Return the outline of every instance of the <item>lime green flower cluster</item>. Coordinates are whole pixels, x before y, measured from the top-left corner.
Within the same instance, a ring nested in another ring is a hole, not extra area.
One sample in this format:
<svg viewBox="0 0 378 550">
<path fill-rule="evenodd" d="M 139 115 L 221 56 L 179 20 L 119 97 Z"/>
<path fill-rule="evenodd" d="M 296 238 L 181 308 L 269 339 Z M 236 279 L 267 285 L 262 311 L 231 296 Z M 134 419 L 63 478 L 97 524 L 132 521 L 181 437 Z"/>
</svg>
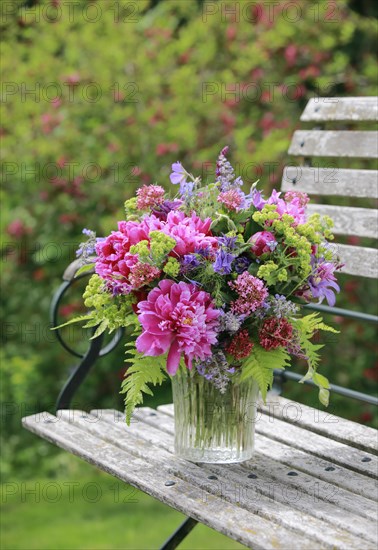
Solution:
<svg viewBox="0 0 378 550">
<path fill-rule="evenodd" d="M 330 229 L 334 223 L 328 216 L 322 217 L 316 214 L 312 215 L 306 223 L 295 225 L 293 216 L 286 214 L 281 215 L 276 211 L 277 206 L 273 204 L 266 204 L 261 211 L 255 212 L 252 217 L 254 221 L 263 227 L 272 229 L 274 234 L 281 244 L 276 250 L 275 257 L 279 256 L 278 264 L 284 266 L 280 268 L 274 261 L 268 261 L 258 269 L 258 276 L 266 281 L 268 285 L 273 285 L 279 282 L 284 282 L 288 280 L 288 273 L 287 269 L 290 265 L 291 271 L 290 277 L 294 279 L 297 275 L 299 281 L 306 279 L 311 273 L 311 256 L 313 252 L 313 245 L 318 245 L 318 254 L 327 257 L 333 254 L 320 245 L 327 239 L 334 239 Z"/>
<path fill-rule="evenodd" d="M 156 230 L 149 233 L 150 242 L 143 240 L 136 244 L 130 247 L 130 253 L 138 255 L 140 261 L 144 263 L 149 263 L 159 268 L 161 268 L 167 256 L 173 249 L 176 245 L 176 241 L 171 237 L 159 231 Z"/>
<path fill-rule="evenodd" d="M 130 247 L 130 253 L 133 254 L 138 255 L 140 262 L 145 263 L 149 263 L 151 262 L 150 253 L 149 243 L 147 240 L 143 240 L 137 243 L 137 244 Z"/>
<path fill-rule="evenodd" d="M 133 197 L 125 201 L 124 205 L 126 216 L 126 220 L 128 221 L 132 221 L 139 220 L 139 216 L 137 206 L 137 197 Z"/>
<path fill-rule="evenodd" d="M 136 298 L 131 294 L 120 297 L 114 296 L 106 290 L 103 280 L 96 274 L 91 277 L 83 294 L 84 302 L 85 306 L 89 308 L 93 308 L 88 319 L 87 327 L 101 325 L 111 332 L 121 327 L 125 327 L 129 325 L 131 316 L 137 319 L 135 315 L 130 313 L 131 305 L 136 302 Z"/>
<path fill-rule="evenodd" d="M 165 259 L 167 255 L 171 252 L 176 245 L 176 241 L 171 237 L 167 235 L 160 231 L 153 231 L 149 233 L 150 240 L 150 244 L 151 256 L 154 263 L 156 265 L 159 267 Z"/>
<path fill-rule="evenodd" d="M 177 277 L 180 271 L 180 264 L 178 260 L 172 257 L 169 257 L 167 262 L 163 268 L 163 272 L 170 276 L 174 278 Z"/>
<path fill-rule="evenodd" d="M 270 286 L 275 284 L 278 282 L 286 282 L 288 279 L 288 274 L 286 268 L 281 268 L 274 262 L 270 260 L 264 264 L 259 267 L 257 274 L 258 277 L 266 281 L 267 285 Z"/>
</svg>

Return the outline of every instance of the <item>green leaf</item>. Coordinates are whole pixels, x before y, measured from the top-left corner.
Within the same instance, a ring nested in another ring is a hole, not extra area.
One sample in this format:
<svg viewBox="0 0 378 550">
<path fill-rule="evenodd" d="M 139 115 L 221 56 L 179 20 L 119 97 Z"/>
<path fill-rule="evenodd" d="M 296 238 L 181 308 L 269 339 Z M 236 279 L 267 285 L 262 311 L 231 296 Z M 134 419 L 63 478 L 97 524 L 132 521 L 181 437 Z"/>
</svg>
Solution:
<svg viewBox="0 0 378 550">
<path fill-rule="evenodd" d="M 72 324 L 84 321 L 90 320 L 93 318 L 92 313 L 90 313 L 88 314 L 76 317 L 56 327 L 52 327 L 51 330 L 54 330 L 59 329 Z"/>
<path fill-rule="evenodd" d="M 160 384 L 165 380 L 166 376 L 165 372 L 166 360 L 166 356 L 150 357 L 138 353 L 135 348 L 135 342 L 125 346 L 128 348 L 133 347 L 133 349 L 128 351 L 132 357 L 126 359 L 126 363 L 133 364 L 127 369 L 120 393 L 125 395 L 125 405 L 126 421 L 128 425 L 130 424 L 131 416 L 136 406 L 143 403 L 143 394 L 154 395 L 148 385 L 149 384 L 155 385 Z"/>
<path fill-rule="evenodd" d="M 97 328 L 94 334 L 93 335 L 90 339 L 91 340 L 96 338 L 102 334 L 108 327 L 108 320 L 106 319 L 104 319 Z"/>
<path fill-rule="evenodd" d="M 278 348 L 274 350 L 267 351 L 258 344 L 255 345 L 249 357 L 242 363 L 242 368 L 241 381 L 251 377 L 253 378 L 258 382 L 261 394 L 264 401 L 266 400 L 267 391 L 273 382 L 273 373 L 274 369 L 284 369 L 285 367 L 290 365 L 290 357 L 285 348 Z"/>
<path fill-rule="evenodd" d="M 92 264 L 85 264 L 78 269 L 75 274 L 75 278 L 76 277 L 79 275 L 93 270 L 95 266 L 95 263 L 90 263 Z"/>
<path fill-rule="evenodd" d="M 329 404 L 329 397 L 330 393 L 329 390 L 322 388 L 320 388 L 319 393 L 319 400 L 323 405 L 327 407 Z"/>
<path fill-rule="evenodd" d="M 320 387 L 325 389 L 329 389 L 330 387 L 330 385 L 328 379 L 324 376 L 318 373 L 314 373 L 313 377 L 312 378 L 315 384 L 316 384 Z"/>
<path fill-rule="evenodd" d="M 324 344 L 315 344 L 311 342 L 311 339 L 318 330 L 329 331 L 327 332 L 338 333 L 339 331 L 323 323 L 322 319 L 318 313 L 314 313 L 292 321 L 298 332 L 301 348 L 307 357 L 308 365 L 308 371 L 304 377 L 300 380 L 300 384 L 312 379 L 315 384 L 320 388 L 319 393 L 319 399 L 322 404 L 327 406 L 329 402 L 329 382 L 327 378 L 316 372 L 320 361 L 320 357 L 319 350 L 323 348 Z"/>
</svg>

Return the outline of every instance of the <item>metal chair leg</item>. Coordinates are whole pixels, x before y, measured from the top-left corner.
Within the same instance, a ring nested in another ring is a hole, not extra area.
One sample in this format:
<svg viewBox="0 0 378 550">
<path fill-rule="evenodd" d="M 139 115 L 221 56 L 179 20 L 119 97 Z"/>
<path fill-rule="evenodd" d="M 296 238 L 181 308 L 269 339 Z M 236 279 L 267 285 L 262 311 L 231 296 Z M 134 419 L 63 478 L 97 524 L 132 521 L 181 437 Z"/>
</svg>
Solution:
<svg viewBox="0 0 378 550">
<path fill-rule="evenodd" d="M 199 522 L 195 519 L 188 517 L 180 526 L 166 541 L 160 549 L 161 550 L 174 550 L 191 531 L 197 524 Z"/>
</svg>

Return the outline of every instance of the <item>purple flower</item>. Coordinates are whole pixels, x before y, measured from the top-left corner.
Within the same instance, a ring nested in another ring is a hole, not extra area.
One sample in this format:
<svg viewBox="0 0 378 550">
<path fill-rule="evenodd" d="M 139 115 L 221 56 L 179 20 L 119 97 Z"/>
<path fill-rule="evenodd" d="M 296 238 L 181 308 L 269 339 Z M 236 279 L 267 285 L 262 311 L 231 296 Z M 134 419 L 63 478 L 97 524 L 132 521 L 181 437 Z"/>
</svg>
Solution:
<svg viewBox="0 0 378 550">
<path fill-rule="evenodd" d="M 194 182 L 189 182 L 185 180 L 180 183 L 180 195 L 186 199 L 191 198 L 193 195 L 194 186 Z"/>
<path fill-rule="evenodd" d="M 230 311 L 226 313 L 222 312 L 219 318 L 219 332 L 229 332 L 232 334 L 236 333 L 239 329 L 242 323 L 238 316 L 235 315 Z"/>
<path fill-rule="evenodd" d="M 329 262 L 318 263 L 314 274 L 309 279 L 309 286 L 311 293 L 314 298 L 319 298 L 319 303 L 321 303 L 325 298 L 330 306 L 334 306 L 336 301 L 335 292 L 339 292 L 340 288 L 336 281 L 334 274 L 336 267 L 335 265 Z"/>
<path fill-rule="evenodd" d="M 172 172 L 170 175 L 170 179 L 172 184 L 177 185 L 175 184 L 180 184 L 186 181 L 187 174 L 185 170 L 182 166 L 180 162 L 177 162 L 172 164 Z"/>
<path fill-rule="evenodd" d="M 209 258 L 212 253 L 212 251 L 209 247 L 205 248 L 200 247 L 200 248 L 195 247 L 195 253 L 203 257 L 204 258 Z"/>
<path fill-rule="evenodd" d="M 252 203 L 258 210 L 262 210 L 266 202 L 262 197 L 262 195 L 260 191 L 254 190 L 252 193 Z"/>
<path fill-rule="evenodd" d="M 236 237 L 229 237 L 225 235 L 222 235 L 224 236 L 218 238 L 218 243 L 219 243 L 226 248 L 230 250 L 235 249 Z"/>
<path fill-rule="evenodd" d="M 78 249 L 76 252 L 76 256 L 82 259 L 83 263 L 87 262 L 88 258 L 96 254 L 95 247 L 97 242 L 101 241 L 103 239 L 96 238 L 96 234 L 94 231 L 84 228 L 81 232 L 88 237 L 87 242 L 81 242 Z"/>
<path fill-rule="evenodd" d="M 243 182 L 240 177 L 235 179 L 235 173 L 233 168 L 229 161 L 227 160 L 226 155 L 228 152 L 228 145 L 221 150 L 221 151 L 218 157 L 216 168 L 216 173 L 217 179 L 220 185 L 221 192 L 226 192 L 232 189 L 243 185 Z"/>
<path fill-rule="evenodd" d="M 166 221 L 168 215 L 170 211 L 175 210 L 177 210 L 183 203 L 183 201 L 179 200 L 170 201 L 166 199 L 163 203 L 152 210 L 152 214 L 156 216 L 159 220 L 164 221 Z"/>
<path fill-rule="evenodd" d="M 200 263 L 200 261 L 197 256 L 196 254 L 186 254 L 188 255 L 184 255 L 184 256 L 181 263 L 181 267 L 184 272 L 199 267 Z"/>
<path fill-rule="evenodd" d="M 240 274 L 247 270 L 251 263 L 251 260 L 245 256 L 240 256 L 235 259 L 234 264 L 233 266 L 236 273 Z"/>
<path fill-rule="evenodd" d="M 216 255 L 216 259 L 213 265 L 214 271 L 221 274 L 230 274 L 232 271 L 232 263 L 235 257 L 235 256 L 229 253 L 223 249 L 220 249 Z"/>
</svg>

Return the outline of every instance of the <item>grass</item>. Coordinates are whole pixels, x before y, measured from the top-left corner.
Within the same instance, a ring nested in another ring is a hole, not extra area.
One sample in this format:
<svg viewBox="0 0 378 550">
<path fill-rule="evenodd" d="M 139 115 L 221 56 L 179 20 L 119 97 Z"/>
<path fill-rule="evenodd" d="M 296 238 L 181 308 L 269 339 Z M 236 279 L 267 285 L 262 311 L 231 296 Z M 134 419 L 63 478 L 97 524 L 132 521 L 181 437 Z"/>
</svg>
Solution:
<svg viewBox="0 0 378 550">
<path fill-rule="evenodd" d="M 159 548 L 165 540 L 184 519 L 184 515 L 104 473 L 97 470 L 73 456 L 66 453 L 62 456 L 62 465 L 57 478 L 41 478 L 25 481 L 17 480 L 1 484 L 1 541 L 0 546 L 2 550 L 143 550 Z M 178 548 L 190 550 L 199 549 L 229 550 L 245 547 L 203 525 L 197 525 Z"/>
</svg>

